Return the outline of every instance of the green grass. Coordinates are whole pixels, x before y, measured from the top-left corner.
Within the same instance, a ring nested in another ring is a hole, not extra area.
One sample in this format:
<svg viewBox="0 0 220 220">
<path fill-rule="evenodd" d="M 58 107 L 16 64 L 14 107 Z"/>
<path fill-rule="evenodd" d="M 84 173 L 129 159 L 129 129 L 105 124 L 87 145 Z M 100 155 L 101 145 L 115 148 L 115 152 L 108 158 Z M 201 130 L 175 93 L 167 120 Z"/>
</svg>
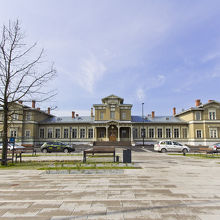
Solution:
<svg viewBox="0 0 220 220">
<path fill-rule="evenodd" d="M 22 157 L 34 157 L 49 156 L 84 156 L 81 154 L 71 154 L 57 153 L 58 154 L 46 153 L 44 154 L 42 153 L 34 155 L 30 154 L 22 154 Z"/>
<path fill-rule="evenodd" d="M 113 155 L 89 155 L 88 158 L 113 158 Z"/>
<path fill-rule="evenodd" d="M 120 166 L 120 163 L 106 162 L 91 162 L 83 163 L 80 161 L 74 160 L 76 161 L 58 161 L 60 162 L 54 161 L 25 161 L 21 163 L 11 163 L 11 162 L 6 166 L 1 166 L 0 164 L 0 170 L 3 169 L 23 170 L 76 170 L 95 169 L 140 169 L 140 167 L 134 167 L 134 163 L 130 164 L 133 166 L 128 166 L 126 163 L 124 166 Z"/>
<path fill-rule="evenodd" d="M 188 153 L 184 156 L 189 157 L 193 157 L 203 159 L 220 159 L 220 155 L 214 154 L 197 154 L 199 153 L 192 154 L 188 154 Z M 182 154 L 177 154 L 173 153 L 173 154 L 171 153 L 167 155 L 183 156 L 185 155 Z"/>
</svg>

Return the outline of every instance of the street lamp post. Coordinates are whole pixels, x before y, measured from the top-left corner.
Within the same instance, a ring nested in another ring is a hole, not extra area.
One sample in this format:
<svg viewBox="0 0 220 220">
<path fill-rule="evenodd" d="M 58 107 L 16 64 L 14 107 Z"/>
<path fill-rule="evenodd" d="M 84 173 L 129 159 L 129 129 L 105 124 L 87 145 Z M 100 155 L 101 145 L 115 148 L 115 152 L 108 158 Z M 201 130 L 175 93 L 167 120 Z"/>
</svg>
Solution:
<svg viewBox="0 0 220 220">
<path fill-rule="evenodd" d="M 142 118 L 143 124 L 142 133 L 143 143 L 143 147 L 144 145 L 144 103 L 142 103 Z"/>
</svg>

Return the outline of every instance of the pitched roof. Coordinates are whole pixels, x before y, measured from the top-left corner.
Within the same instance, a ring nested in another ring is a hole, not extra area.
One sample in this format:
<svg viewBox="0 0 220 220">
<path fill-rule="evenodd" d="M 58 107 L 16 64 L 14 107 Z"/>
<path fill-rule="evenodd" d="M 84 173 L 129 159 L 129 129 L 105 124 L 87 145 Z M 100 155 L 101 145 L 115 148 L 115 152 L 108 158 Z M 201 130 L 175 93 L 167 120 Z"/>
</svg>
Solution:
<svg viewBox="0 0 220 220">
<path fill-rule="evenodd" d="M 93 123 L 94 121 L 94 117 L 88 116 L 80 116 L 73 118 L 68 116 L 64 116 L 62 117 L 52 117 L 40 122 L 40 124 L 59 124 L 68 123 L 66 124 L 71 123 Z"/>
</svg>

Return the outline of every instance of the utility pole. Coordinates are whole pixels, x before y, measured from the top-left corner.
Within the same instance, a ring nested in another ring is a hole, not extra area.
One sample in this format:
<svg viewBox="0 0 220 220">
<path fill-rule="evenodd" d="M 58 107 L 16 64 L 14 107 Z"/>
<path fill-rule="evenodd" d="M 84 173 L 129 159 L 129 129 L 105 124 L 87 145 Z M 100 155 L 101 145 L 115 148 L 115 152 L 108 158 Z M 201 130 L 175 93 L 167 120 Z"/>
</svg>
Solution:
<svg viewBox="0 0 220 220">
<path fill-rule="evenodd" d="M 143 147 L 144 145 L 144 135 L 145 137 L 144 130 L 144 103 L 142 103 L 142 118 L 143 124 L 142 133 L 143 143 Z"/>
</svg>

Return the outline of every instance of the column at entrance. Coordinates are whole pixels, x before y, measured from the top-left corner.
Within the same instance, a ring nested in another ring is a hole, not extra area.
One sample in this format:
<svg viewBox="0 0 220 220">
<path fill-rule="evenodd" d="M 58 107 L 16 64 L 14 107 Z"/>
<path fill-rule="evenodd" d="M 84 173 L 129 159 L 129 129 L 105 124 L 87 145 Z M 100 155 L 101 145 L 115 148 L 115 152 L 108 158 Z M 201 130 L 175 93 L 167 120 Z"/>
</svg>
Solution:
<svg viewBox="0 0 220 220">
<path fill-rule="evenodd" d="M 108 127 L 106 125 L 106 141 L 108 141 Z"/>
<path fill-rule="evenodd" d="M 118 141 L 120 141 L 120 126 L 118 126 Z"/>
<path fill-rule="evenodd" d="M 133 129 L 131 125 L 130 129 L 131 135 L 131 141 L 133 141 Z"/>
</svg>

